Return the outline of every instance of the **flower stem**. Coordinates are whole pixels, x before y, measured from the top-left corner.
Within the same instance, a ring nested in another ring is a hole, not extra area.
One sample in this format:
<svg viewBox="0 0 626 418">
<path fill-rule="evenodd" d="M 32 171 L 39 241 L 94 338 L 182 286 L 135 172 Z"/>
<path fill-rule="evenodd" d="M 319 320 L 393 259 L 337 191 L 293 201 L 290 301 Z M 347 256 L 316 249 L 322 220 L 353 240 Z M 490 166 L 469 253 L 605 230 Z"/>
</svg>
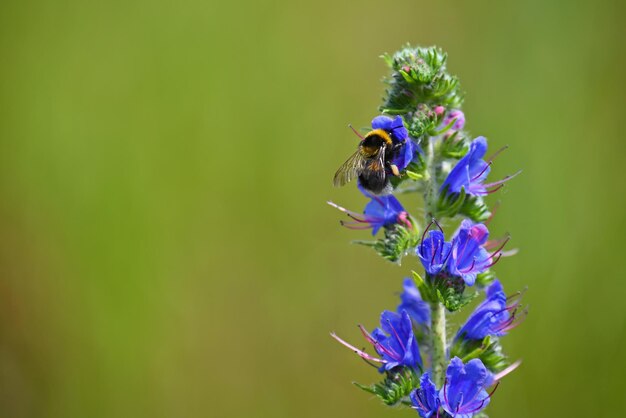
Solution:
<svg viewBox="0 0 626 418">
<path fill-rule="evenodd" d="M 431 356 L 432 378 L 437 387 L 441 387 L 444 382 L 444 378 L 446 359 L 445 346 L 446 348 L 446 324 L 445 307 L 438 301 L 431 303 L 431 336 L 432 340 L 431 345 Z"/>
<path fill-rule="evenodd" d="M 431 357 L 432 379 L 437 387 L 441 387 L 444 382 L 444 377 L 446 361 L 446 315 L 445 308 L 439 300 L 436 299 L 430 303 L 431 309 Z M 425 221 L 427 225 L 430 222 L 436 213 L 437 197 L 436 170 L 437 170 L 434 149 L 434 138 L 428 138 L 428 143 L 426 149 L 426 161 L 428 173 L 424 195 L 425 209 L 426 207 Z"/>
</svg>

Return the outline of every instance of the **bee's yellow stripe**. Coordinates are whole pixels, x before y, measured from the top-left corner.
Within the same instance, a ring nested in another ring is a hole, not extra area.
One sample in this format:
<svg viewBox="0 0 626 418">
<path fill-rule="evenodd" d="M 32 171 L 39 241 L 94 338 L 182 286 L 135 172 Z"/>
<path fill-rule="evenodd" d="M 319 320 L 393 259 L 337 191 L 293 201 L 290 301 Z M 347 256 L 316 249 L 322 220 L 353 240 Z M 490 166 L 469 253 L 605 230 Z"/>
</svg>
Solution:
<svg viewBox="0 0 626 418">
<path fill-rule="evenodd" d="M 365 137 L 366 138 L 370 136 L 378 136 L 382 138 L 387 144 L 388 145 L 392 145 L 392 140 L 390 136 L 385 130 L 381 129 L 374 129 L 366 134 Z"/>
</svg>

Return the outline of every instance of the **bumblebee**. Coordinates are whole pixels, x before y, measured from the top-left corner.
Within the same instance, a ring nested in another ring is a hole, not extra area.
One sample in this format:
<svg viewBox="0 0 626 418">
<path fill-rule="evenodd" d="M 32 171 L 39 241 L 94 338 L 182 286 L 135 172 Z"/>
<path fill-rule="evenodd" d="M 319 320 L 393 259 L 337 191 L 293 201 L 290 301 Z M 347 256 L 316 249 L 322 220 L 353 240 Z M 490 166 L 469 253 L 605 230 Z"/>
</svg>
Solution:
<svg viewBox="0 0 626 418">
<path fill-rule="evenodd" d="M 376 195 L 382 195 L 391 193 L 391 187 L 389 179 L 389 175 L 399 176 L 399 171 L 397 166 L 391 162 L 401 147 L 403 143 L 394 143 L 389 133 L 382 129 L 374 129 L 361 138 L 362 139 L 357 150 L 336 172 L 333 181 L 335 186 L 342 186 L 354 179 L 358 177 L 360 185 L 366 190 Z"/>
</svg>

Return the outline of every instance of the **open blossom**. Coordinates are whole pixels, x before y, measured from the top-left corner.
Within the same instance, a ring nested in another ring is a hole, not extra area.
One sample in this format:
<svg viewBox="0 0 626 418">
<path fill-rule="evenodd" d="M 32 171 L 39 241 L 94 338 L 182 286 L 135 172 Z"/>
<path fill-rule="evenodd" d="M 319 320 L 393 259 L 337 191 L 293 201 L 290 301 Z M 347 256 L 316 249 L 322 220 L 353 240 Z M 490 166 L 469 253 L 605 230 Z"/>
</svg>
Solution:
<svg viewBox="0 0 626 418">
<path fill-rule="evenodd" d="M 517 325 L 516 316 L 520 303 L 516 300 L 509 302 L 499 281 L 495 280 L 486 291 L 486 299 L 477 307 L 457 334 L 457 338 L 481 340 L 487 336 L 503 336 L 509 330 Z"/>
<path fill-rule="evenodd" d="M 416 247 L 416 252 L 426 272 L 431 275 L 435 275 L 439 273 L 443 270 L 448 259 L 451 253 L 451 243 L 445 241 L 444 235 L 441 231 L 435 230 L 430 232 L 428 236 L 422 239 L 421 243 Z"/>
<path fill-rule="evenodd" d="M 475 139 L 471 142 L 469 151 L 453 168 L 445 180 L 441 187 L 442 191 L 447 188 L 447 193 L 460 193 L 463 187 L 466 193 L 472 195 L 484 195 L 488 194 L 486 188 L 483 184 L 490 171 L 490 166 L 482 159 L 487 151 L 487 139 L 481 136 Z"/>
<path fill-rule="evenodd" d="M 484 224 L 476 224 L 469 220 L 464 220 L 450 242 L 446 242 L 443 232 L 438 230 L 430 231 L 426 237 L 425 233 L 416 249 L 416 252 L 426 272 L 430 275 L 436 275 L 440 274 L 457 277 L 461 277 L 467 286 L 474 286 L 477 274 L 484 272 L 497 262 L 502 253 L 501 247 L 491 254 L 484 248 L 490 232 Z"/>
<path fill-rule="evenodd" d="M 422 418 L 429 418 L 438 411 L 440 403 L 436 387 L 430 377 L 430 372 L 425 372 L 420 379 L 420 387 L 414 390 L 410 393 L 410 397 L 414 410 L 415 408 Z"/>
<path fill-rule="evenodd" d="M 406 278 L 403 283 L 404 290 L 400 296 L 401 298 L 401 302 L 397 309 L 398 312 L 406 311 L 414 322 L 420 324 L 430 324 L 430 309 L 429 304 L 422 299 L 419 290 L 415 285 L 411 278 Z"/>
<path fill-rule="evenodd" d="M 467 194 L 475 196 L 484 196 L 499 190 L 505 183 L 520 172 L 504 178 L 498 181 L 486 184 L 484 183 L 490 171 L 491 160 L 487 163 L 483 158 L 487 150 L 487 139 L 481 136 L 472 141 L 468 152 L 452 169 L 442 185 L 440 191 L 450 193 L 460 193 L 463 188 Z M 494 158 L 499 151 L 490 158 Z"/>
<path fill-rule="evenodd" d="M 412 226 L 408 218 L 408 214 L 397 198 L 392 195 L 376 196 L 359 187 L 363 194 L 371 199 L 365 207 L 363 215 L 346 209 L 331 202 L 327 202 L 332 206 L 347 214 L 353 220 L 348 222 L 340 222 L 345 226 L 352 229 L 372 229 L 372 235 L 376 235 L 379 230 L 384 227 L 389 227 L 395 224 L 402 224 L 410 229 Z"/>
<path fill-rule="evenodd" d="M 406 168 L 415 157 L 417 152 L 421 151 L 418 145 L 414 143 L 408 135 L 408 132 L 401 116 L 396 116 L 394 119 L 386 116 L 378 116 L 373 119 L 371 124 L 373 129 L 381 129 L 389 133 L 394 144 L 402 144 L 400 148 L 394 152 L 391 162 L 393 164 L 400 170 Z"/>
<path fill-rule="evenodd" d="M 366 331 L 361 325 L 360 328 L 365 338 L 374 348 L 380 358 L 372 356 L 342 340 L 334 334 L 331 334 L 334 338 L 344 345 L 352 350 L 364 359 L 381 364 L 379 371 L 381 372 L 388 371 L 400 366 L 405 366 L 414 369 L 422 368 L 422 362 L 417 341 L 414 335 L 411 319 L 406 311 L 399 313 L 389 311 L 385 311 L 381 314 L 380 323 L 380 327 L 373 330 L 371 334 Z"/>
<path fill-rule="evenodd" d="M 493 377 L 479 358 L 468 361 L 465 365 L 459 357 L 454 357 L 451 361 L 446 372 L 446 381 L 443 388 L 439 391 L 439 400 L 443 408 L 447 413 L 456 418 L 471 418 L 476 413 L 485 408 L 490 403 L 490 394 L 485 390 L 493 381 Z"/>
<path fill-rule="evenodd" d="M 477 274 L 484 272 L 493 264 L 492 258 L 497 253 L 491 254 L 482 246 L 486 243 L 489 233 L 486 226 L 482 224 L 475 224 L 469 220 L 464 220 L 456 233 L 452 239 L 451 247 L 451 253 L 447 265 L 447 269 L 450 275 L 461 277 L 468 286 L 472 286 L 476 279 Z"/>
</svg>

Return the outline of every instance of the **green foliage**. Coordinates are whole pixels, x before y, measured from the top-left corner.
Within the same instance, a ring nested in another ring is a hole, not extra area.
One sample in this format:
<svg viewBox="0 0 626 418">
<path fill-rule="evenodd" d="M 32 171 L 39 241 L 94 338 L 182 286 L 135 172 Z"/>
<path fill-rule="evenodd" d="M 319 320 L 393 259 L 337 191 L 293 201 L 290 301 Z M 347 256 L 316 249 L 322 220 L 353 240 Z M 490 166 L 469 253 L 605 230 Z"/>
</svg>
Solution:
<svg viewBox="0 0 626 418">
<path fill-rule="evenodd" d="M 476 222 L 483 222 L 487 220 L 492 215 L 482 197 L 478 196 L 470 196 L 468 195 L 465 199 L 458 213 L 467 217 L 472 220 Z"/>
<path fill-rule="evenodd" d="M 384 404 L 391 406 L 401 403 L 410 404 L 410 401 L 407 399 L 412 390 L 419 388 L 419 376 L 416 371 L 410 368 L 405 367 L 395 371 L 387 372 L 386 377 L 382 382 L 376 383 L 368 386 L 353 382 L 356 386 L 365 391 L 373 394 L 382 400 Z"/>
<path fill-rule="evenodd" d="M 437 209 L 436 216 L 440 218 L 443 217 L 453 217 L 457 215 L 463 215 L 475 222 L 484 222 L 492 215 L 483 198 L 479 196 L 468 195 L 463 187 L 460 193 L 449 193 L 446 187 L 440 192 L 437 204 Z"/>
<path fill-rule="evenodd" d="M 463 100 L 458 79 L 454 76 L 449 75 L 446 71 L 446 65 L 447 55 L 441 49 L 434 47 L 423 48 L 419 47 L 413 48 L 408 45 L 403 49 L 397 52 L 392 56 L 384 54 L 383 58 L 392 71 L 390 78 L 385 81 L 389 85 L 384 102 L 380 109 L 383 113 L 392 114 L 404 114 L 414 111 L 418 104 L 435 105 L 443 105 L 449 107 L 459 107 Z"/>
<path fill-rule="evenodd" d="M 436 130 L 440 123 L 440 119 L 432 109 L 426 105 L 421 103 L 417 105 L 417 110 L 413 112 L 411 117 L 407 121 L 407 129 L 410 137 L 416 140 L 418 140 L 425 135 L 432 135 L 436 134 Z"/>
<path fill-rule="evenodd" d="M 465 202 L 467 197 L 468 197 L 464 188 L 461 188 L 461 193 L 449 193 L 446 186 L 439 194 L 439 198 L 437 202 L 436 211 L 436 217 L 440 218 L 445 217 L 453 217 L 458 214 L 461 210 Z"/>
<path fill-rule="evenodd" d="M 438 151 L 440 155 L 444 158 L 450 158 L 459 159 L 463 157 L 467 152 L 469 148 L 467 143 L 462 133 L 458 131 L 454 131 L 454 132 L 448 135 L 444 135 L 441 141 Z"/>
<path fill-rule="evenodd" d="M 418 273 L 412 272 L 413 279 L 421 295 L 424 300 L 431 303 L 439 301 L 451 312 L 458 310 L 472 301 L 478 295 L 478 291 L 466 294 L 465 291 L 466 286 L 463 280 L 455 277 L 439 276 L 433 276 L 427 275 L 425 280 Z"/>
<path fill-rule="evenodd" d="M 507 357 L 503 354 L 501 345 L 498 338 L 489 336 L 486 337 L 482 340 L 467 340 L 461 336 L 455 340 L 450 349 L 450 355 L 459 357 L 465 362 L 475 358 L 479 358 L 489 370 L 495 373 L 503 370 L 511 364 Z"/>
<path fill-rule="evenodd" d="M 389 228 L 385 228 L 384 237 L 373 241 L 363 241 L 361 240 L 353 241 L 353 243 L 371 247 L 382 257 L 389 261 L 400 264 L 402 257 L 414 249 L 418 244 L 420 237 L 417 230 L 415 221 L 411 221 L 413 228 L 409 228 L 403 225 L 395 224 Z"/>
</svg>

